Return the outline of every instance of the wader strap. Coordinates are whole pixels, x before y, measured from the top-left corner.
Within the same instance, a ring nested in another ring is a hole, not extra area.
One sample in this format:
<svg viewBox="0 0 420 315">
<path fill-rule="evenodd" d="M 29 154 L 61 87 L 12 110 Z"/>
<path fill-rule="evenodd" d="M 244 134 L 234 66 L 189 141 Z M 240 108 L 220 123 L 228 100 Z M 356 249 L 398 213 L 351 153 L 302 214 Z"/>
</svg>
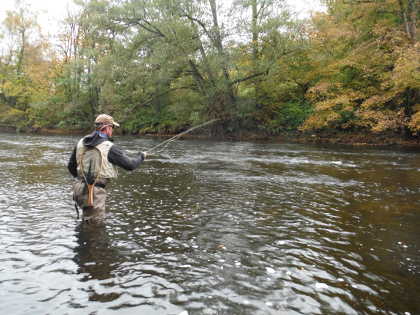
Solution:
<svg viewBox="0 0 420 315">
<path fill-rule="evenodd" d="M 74 203 L 75 207 L 75 208 L 77 215 L 77 219 L 79 219 L 80 218 L 79 211 L 76 201 L 75 204 Z"/>
</svg>

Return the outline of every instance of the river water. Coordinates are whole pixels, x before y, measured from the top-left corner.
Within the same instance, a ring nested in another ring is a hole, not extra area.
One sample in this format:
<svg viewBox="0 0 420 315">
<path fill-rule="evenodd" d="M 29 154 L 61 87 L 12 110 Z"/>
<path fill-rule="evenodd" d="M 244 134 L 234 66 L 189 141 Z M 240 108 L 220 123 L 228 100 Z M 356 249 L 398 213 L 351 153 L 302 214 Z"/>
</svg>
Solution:
<svg viewBox="0 0 420 315">
<path fill-rule="evenodd" d="M 77 138 L 73 136 L 51 136 L 0 134 L 0 144 L 0 309 L 2 314 L 253 314 L 420 314 L 420 152 L 416 150 L 311 146 L 298 144 L 280 144 L 186 140 L 176 142 L 159 155 L 151 157 L 134 172 L 122 172 L 109 188 L 107 222 L 101 226 L 82 225 L 77 218 L 71 199 L 72 178 L 65 167 Z M 160 140 L 118 136 L 115 141 L 131 154 L 155 146 Z"/>
</svg>

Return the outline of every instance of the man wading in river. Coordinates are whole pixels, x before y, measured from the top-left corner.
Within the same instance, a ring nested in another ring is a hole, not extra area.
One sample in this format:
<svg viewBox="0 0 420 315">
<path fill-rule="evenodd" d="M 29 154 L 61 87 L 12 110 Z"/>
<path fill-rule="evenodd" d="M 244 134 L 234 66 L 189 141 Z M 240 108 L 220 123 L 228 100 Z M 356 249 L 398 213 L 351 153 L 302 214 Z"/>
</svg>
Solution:
<svg viewBox="0 0 420 315">
<path fill-rule="evenodd" d="M 73 198 L 79 208 L 83 209 L 83 220 L 89 222 L 99 222 L 105 218 L 106 186 L 110 180 L 118 175 L 116 165 L 126 170 L 135 170 L 144 160 L 147 154 L 141 151 L 138 156 L 133 158 L 128 157 L 122 149 L 112 143 L 112 135 L 114 127 L 119 127 L 119 124 L 115 122 L 111 116 L 104 114 L 100 114 L 95 121 L 95 131 L 81 139 L 77 144 L 73 151 L 68 164 L 68 168 L 73 177 L 77 177 L 77 180 L 73 187 Z"/>
</svg>

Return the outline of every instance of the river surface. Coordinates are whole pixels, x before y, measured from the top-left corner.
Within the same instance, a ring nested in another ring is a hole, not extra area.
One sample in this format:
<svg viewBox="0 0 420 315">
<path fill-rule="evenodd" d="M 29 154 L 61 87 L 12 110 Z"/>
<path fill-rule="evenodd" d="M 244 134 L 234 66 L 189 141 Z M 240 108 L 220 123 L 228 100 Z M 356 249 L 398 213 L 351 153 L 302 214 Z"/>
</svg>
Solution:
<svg viewBox="0 0 420 315">
<path fill-rule="evenodd" d="M 73 206 L 71 188 L 73 181 L 65 166 L 78 137 L 0 134 L 0 314 L 183 314 L 245 315 L 293 314 L 420 314 L 420 152 L 416 150 L 312 146 L 297 144 L 280 144 L 186 140 L 175 142 L 157 156 L 152 156 L 135 172 L 120 171 L 120 177 L 110 185 L 107 206 L 109 215 L 104 226 L 81 225 Z M 155 146 L 161 140 L 130 137 L 116 137 L 116 142 L 131 154 Z"/>
</svg>

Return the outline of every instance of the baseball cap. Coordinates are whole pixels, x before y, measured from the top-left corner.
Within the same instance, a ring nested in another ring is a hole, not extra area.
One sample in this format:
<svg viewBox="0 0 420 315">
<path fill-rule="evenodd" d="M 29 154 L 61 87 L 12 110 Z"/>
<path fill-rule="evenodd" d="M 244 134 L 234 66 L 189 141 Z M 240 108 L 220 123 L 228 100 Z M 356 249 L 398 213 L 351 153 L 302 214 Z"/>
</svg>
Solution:
<svg viewBox="0 0 420 315">
<path fill-rule="evenodd" d="M 111 125 L 114 127 L 119 127 L 120 125 L 116 122 L 114 120 L 112 116 L 105 114 L 101 114 L 97 116 L 95 120 L 95 124 L 98 125 L 102 124 L 103 125 Z"/>
</svg>

